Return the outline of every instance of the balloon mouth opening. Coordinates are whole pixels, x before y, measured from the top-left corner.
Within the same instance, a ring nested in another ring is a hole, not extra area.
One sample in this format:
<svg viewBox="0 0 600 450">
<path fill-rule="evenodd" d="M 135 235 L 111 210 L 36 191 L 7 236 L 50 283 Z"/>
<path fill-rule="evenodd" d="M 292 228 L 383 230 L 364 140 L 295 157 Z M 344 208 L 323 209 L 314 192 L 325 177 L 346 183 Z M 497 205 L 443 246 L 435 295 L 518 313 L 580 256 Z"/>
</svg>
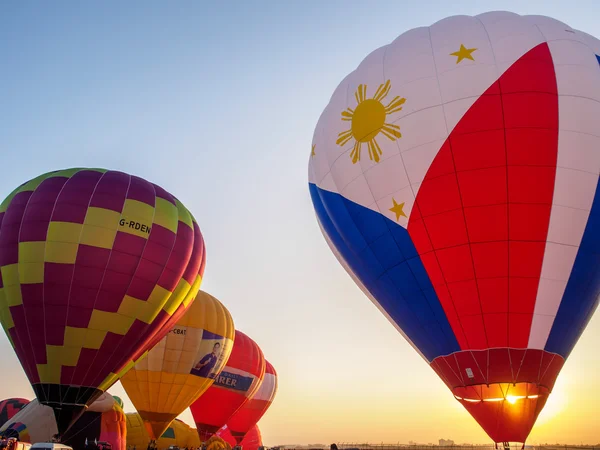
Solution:
<svg viewBox="0 0 600 450">
<path fill-rule="evenodd" d="M 452 390 L 455 397 L 479 424 L 493 441 L 497 443 L 504 442 L 525 442 L 539 414 L 547 401 L 550 391 L 547 387 L 536 383 L 526 382 L 519 383 L 498 383 L 456 387 Z"/>
<path fill-rule="evenodd" d="M 522 382 L 520 383 L 495 383 L 487 385 L 479 385 L 460 387 L 454 387 L 453 392 L 454 396 L 459 402 L 464 403 L 499 402 L 505 402 L 511 405 L 515 405 L 523 401 L 531 400 L 546 399 L 550 392 L 548 388 L 544 386 L 534 383 Z"/>
</svg>

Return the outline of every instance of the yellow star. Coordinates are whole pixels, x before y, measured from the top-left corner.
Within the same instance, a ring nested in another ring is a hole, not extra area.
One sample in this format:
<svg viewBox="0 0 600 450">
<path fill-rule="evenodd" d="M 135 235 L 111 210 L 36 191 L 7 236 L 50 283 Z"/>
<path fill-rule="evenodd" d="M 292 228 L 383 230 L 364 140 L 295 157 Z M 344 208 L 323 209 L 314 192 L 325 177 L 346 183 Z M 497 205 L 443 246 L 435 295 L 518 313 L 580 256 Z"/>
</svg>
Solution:
<svg viewBox="0 0 600 450">
<path fill-rule="evenodd" d="M 406 217 L 407 217 L 403 210 L 403 208 L 405 204 L 405 202 L 400 203 L 400 204 L 396 202 L 396 201 L 393 197 L 393 207 L 388 210 L 392 211 L 396 216 L 396 220 L 398 221 L 401 216 Z"/>
<path fill-rule="evenodd" d="M 312 146 L 311 157 L 312 157 L 316 155 L 315 150 L 316 144 L 313 144 Z"/>
<path fill-rule="evenodd" d="M 473 48 L 467 49 L 462 43 L 459 50 L 455 52 L 450 54 L 452 56 L 456 56 L 457 60 L 456 64 L 460 63 L 463 59 L 469 59 L 473 61 L 475 61 L 471 53 L 472 53 L 477 50 L 477 48 Z"/>
</svg>

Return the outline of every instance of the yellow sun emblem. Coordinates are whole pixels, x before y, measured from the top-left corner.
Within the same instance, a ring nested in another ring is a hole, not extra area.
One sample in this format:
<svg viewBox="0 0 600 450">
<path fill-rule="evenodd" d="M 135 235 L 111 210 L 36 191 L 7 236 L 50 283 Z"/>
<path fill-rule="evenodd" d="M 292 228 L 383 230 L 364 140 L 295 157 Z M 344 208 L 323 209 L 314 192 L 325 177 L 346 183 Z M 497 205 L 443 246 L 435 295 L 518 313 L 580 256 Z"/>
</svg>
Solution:
<svg viewBox="0 0 600 450">
<path fill-rule="evenodd" d="M 397 125 L 386 123 L 386 116 L 401 110 L 406 99 L 399 96 L 394 97 L 387 106 L 383 105 L 382 101 L 389 93 L 391 86 L 390 80 L 386 80 L 385 84 L 381 84 L 372 99 L 366 98 L 367 85 L 360 84 L 355 93 L 357 105 L 355 110 L 349 108 L 341 113 L 343 121 L 351 121 L 351 126 L 349 130 L 339 133 L 336 144 L 343 146 L 353 138 L 355 142 L 354 147 L 350 154 L 353 163 L 359 162 L 362 144 L 367 142 L 370 159 L 379 162 L 382 151 L 375 138 L 380 132 L 393 142 L 402 136 Z"/>
</svg>

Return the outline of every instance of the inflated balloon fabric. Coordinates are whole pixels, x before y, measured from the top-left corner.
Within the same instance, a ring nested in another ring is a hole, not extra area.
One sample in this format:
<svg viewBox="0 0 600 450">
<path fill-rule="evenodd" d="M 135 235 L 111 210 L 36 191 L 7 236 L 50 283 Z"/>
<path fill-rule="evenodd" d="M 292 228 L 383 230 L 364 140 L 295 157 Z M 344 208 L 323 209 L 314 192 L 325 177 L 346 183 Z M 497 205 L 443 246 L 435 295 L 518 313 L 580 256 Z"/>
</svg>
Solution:
<svg viewBox="0 0 600 450">
<path fill-rule="evenodd" d="M 596 308 L 600 291 L 600 238 L 600 195 L 597 190 L 600 160 L 600 41 L 555 19 L 497 11 L 474 16 L 456 16 L 401 34 L 395 41 L 374 51 L 339 84 L 315 129 L 309 164 L 309 187 L 317 218 L 329 246 L 356 283 L 439 375 L 494 441 L 525 441 L 553 386 L 558 374 Z"/>
<path fill-rule="evenodd" d="M 115 171 L 76 168 L 47 173 L 25 183 L 8 196 L 0 206 L 0 320 L 40 402 L 53 407 L 57 416 L 59 433 L 63 433 L 78 415 L 140 358 L 153 342 L 161 339 L 168 331 L 167 325 L 181 316 L 198 291 L 204 268 L 204 244 L 200 230 L 192 215 L 176 198 L 160 187 L 138 177 Z"/>
<path fill-rule="evenodd" d="M 152 439 L 161 436 L 172 420 L 186 409 L 212 385 L 217 374 L 221 372 L 228 360 L 232 350 L 235 330 L 232 318 L 228 310 L 214 297 L 204 292 L 200 291 L 193 303 L 169 333 L 141 360 L 121 378 L 121 383 L 135 407 L 147 425 L 148 431 Z"/>
</svg>

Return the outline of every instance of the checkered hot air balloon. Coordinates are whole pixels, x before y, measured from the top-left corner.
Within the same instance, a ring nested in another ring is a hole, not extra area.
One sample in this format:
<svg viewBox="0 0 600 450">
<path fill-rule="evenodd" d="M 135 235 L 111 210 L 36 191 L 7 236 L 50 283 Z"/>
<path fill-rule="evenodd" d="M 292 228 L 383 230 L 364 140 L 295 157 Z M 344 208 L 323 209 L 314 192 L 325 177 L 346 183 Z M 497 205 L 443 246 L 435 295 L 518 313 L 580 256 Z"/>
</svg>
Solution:
<svg viewBox="0 0 600 450">
<path fill-rule="evenodd" d="M 600 170 L 600 40 L 556 20 L 541 16 L 521 16 L 507 12 L 490 12 L 473 17 L 457 16 L 404 33 L 393 42 L 372 52 L 337 88 L 316 126 L 309 165 L 309 188 L 318 221 L 329 246 L 356 283 L 431 366 L 493 440 L 524 442 L 544 405 L 562 367 L 597 306 L 600 289 L 600 195 L 597 190 Z"/>
<path fill-rule="evenodd" d="M 149 351 L 147 356 L 141 360 L 121 378 L 121 384 L 144 421 L 149 436 L 153 439 L 160 438 L 173 420 L 187 408 L 210 387 L 229 359 L 234 343 L 234 322 L 229 312 L 221 302 L 206 292 L 200 291 L 192 305 L 163 339 Z"/>
<path fill-rule="evenodd" d="M 115 171 L 76 168 L 47 173 L 21 185 L 0 204 L 0 319 L 40 403 L 53 407 L 61 436 L 80 414 L 138 360 L 150 346 L 162 338 L 194 299 L 201 282 L 205 261 L 204 243 L 196 220 L 177 199 L 160 187 L 138 177 Z"/>
<path fill-rule="evenodd" d="M 213 385 L 193 403 L 190 407 L 201 441 L 205 442 L 223 426 L 227 423 L 234 413 L 244 406 L 258 389 L 265 375 L 265 360 L 261 349 L 253 340 L 243 333 L 236 329 L 233 348 L 227 364 L 216 377 Z"/>
</svg>

